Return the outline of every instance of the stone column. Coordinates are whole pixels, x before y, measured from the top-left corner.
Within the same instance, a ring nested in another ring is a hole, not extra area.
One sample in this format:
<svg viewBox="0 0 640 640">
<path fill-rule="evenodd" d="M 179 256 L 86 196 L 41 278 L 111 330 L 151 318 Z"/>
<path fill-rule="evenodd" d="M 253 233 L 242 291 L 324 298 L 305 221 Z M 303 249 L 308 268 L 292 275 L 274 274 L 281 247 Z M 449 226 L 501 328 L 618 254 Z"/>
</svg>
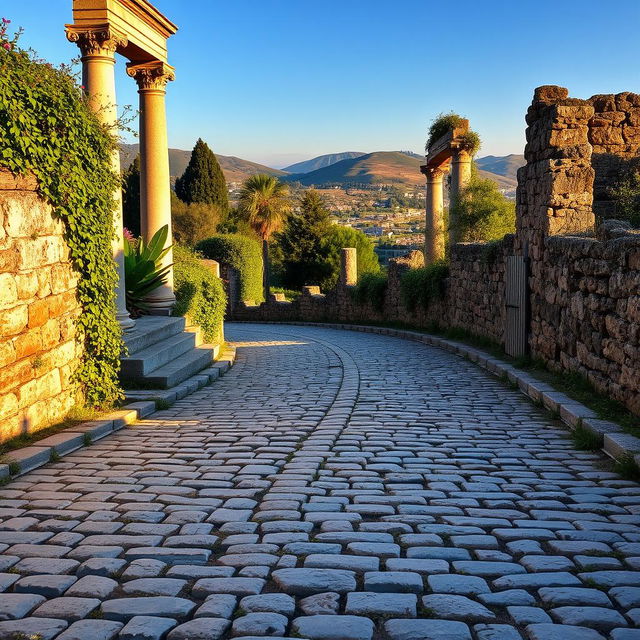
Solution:
<svg viewBox="0 0 640 640">
<path fill-rule="evenodd" d="M 459 222 L 455 214 L 452 210 L 452 205 L 455 201 L 462 190 L 469 181 L 471 176 L 471 166 L 472 158 L 468 151 L 464 149 L 454 149 L 451 162 L 451 182 L 449 198 L 450 202 L 449 219 L 449 240 L 451 245 L 459 241 Z"/>
<path fill-rule="evenodd" d="M 117 136 L 117 116 L 114 66 L 116 49 L 120 46 L 126 46 L 127 39 L 110 28 L 89 29 L 71 25 L 67 27 L 67 38 L 78 45 L 82 54 L 82 81 L 92 109 L 96 112 L 97 117 Z M 119 186 L 114 193 L 115 208 L 113 214 L 114 230 L 113 253 L 117 271 L 118 281 L 116 292 L 116 317 L 123 331 L 131 330 L 135 325 L 126 308 L 126 292 L 124 284 L 123 222 L 121 189 Z M 111 159 L 113 171 L 120 176 L 120 166 L 119 153 L 115 148 Z"/>
<path fill-rule="evenodd" d="M 430 264 L 445 257 L 445 239 L 443 213 L 443 179 L 446 171 L 440 167 L 429 167 L 425 166 L 421 168 L 426 177 L 425 238 L 425 247 L 424 254 L 425 264 Z"/>
<path fill-rule="evenodd" d="M 172 245 L 170 180 L 165 102 L 165 89 L 167 82 L 174 79 L 174 72 L 172 67 L 160 61 L 154 61 L 140 64 L 130 63 L 126 72 L 136 80 L 139 88 L 140 102 L 140 158 L 141 176 L 140 181 L 141 203 L 140 209 L 141 235 L 148 242 L 158 230 L 167 224 L 169 231 L 167 244 Z M 175 300 L 173 292 L 173 271 L 170 269 L 165 283 L 149 294 L 146 301 L 152 314 L 161 315 L 169 315 Z M 163 260 L 163 265 L 171 265 L 173 261 L 171 249 Z"/>
<path fill-rule="evenodd" d="M 340 283 L 345 286 L 352 286 L 356 285 L 358 276 L 357 271 L 357 248 L 342 248 L 341 255 Z"/>
</svg>

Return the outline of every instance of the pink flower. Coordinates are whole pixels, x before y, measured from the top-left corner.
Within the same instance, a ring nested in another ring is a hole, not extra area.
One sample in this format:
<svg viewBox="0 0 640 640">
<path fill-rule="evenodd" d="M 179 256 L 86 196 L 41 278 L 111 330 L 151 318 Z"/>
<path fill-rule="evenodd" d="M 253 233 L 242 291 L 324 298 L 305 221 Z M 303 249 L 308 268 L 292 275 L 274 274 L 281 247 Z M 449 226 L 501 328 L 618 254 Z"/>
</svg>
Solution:
<svg viewBox="0 0 640 640">
<path fill-rule="evenodd" d="M 8 42 L 4 42 L 2 45 L 4 49 L 9 50 L 11 50 L 11 44 Z"/>
<path fill-rule="evenodd" d="M 133 241 L 136 239 L 130 230 L 128 230 L 125 226 L 123 229 L 123 236 L 126 240 Z"/>
<path fill-rule="evenodd" d="M 10 24 L 11 22 L 12 21 L 3 17 L 2 20 L 3 23 L 6 24 Z"/>
</svg>

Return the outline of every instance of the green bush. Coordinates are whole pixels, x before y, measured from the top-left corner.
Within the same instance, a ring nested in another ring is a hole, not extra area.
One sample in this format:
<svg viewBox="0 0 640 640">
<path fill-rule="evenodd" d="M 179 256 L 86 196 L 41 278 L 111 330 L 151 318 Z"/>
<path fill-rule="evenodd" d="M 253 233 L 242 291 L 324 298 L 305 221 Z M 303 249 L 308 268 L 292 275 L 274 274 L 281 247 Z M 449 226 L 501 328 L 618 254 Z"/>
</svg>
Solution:
<svg viewBox="0 0 640 640">
<path fill-rule="evenodd" d="M 185 246 L 194 247 L 198 242 L 215 235 L 218 225 L 223 217 L 221 209 L 219 205 L 198 202 L 186 203 L 180 200 L 174 192 L 171 192 L 171 213 L 173 237 L 175 241 Z"/>
<path fill-rule="evenodd" d="M 493 180 L 479 178 L 475 166 L 469 182 L 450 205 L 449 221 L 454 217 L 458 220 L 458 228 L 455 235 L 462 242 L 488 242 L 501 239 L 507 234 L 515 232 L 515 202 L 508 199 L 499 191 L 499 187 Z"/>
<path fill-rule="evenodd" d="M 356 286 L 353 290 L 353 298 L 359 304 L 364 304 L 371 303 L 375 310 L 380 311 L 384 310 L 384 304 L 388 281 L 385 273 L 365 273 L 359 279 Z"/>
<path fill-rule="evenodd" d="M 437 261 L 425 267 L 410 270 L 404 273 L 401 277 L 401 298 L 404 305 L 409 311 L 414 311 L 420 306 L 425 309 L 429 306 L 430 302 L 434 300 L 443 298 L 446 290 L 446 279 L 449 273 L 449 268 L 447 263 L 443 261 Z"/>
<path fill-rule="evenodd" d="M 202 262 L 198 254 L 184 247 L 174 246 L 173 250 L 174 264 L 174 291 L 176 302 L 172 313 L 176 316 L 186 316 L 191 323 L 201 327 L 206 342 L 215 342 L 222 338 L 221 328 L 225 313 L 227 300 L 222 281 Z"/>
<path fill-rule="evenodd" d="M 262 249 L 261 244 L 257 239 L 247 236 L 231 234 L 213 236 L 198 243 L 195 248 L 205 257 L 233 267 L 239 272 L 240 284 L 240 300 L 248 300 L 258 303 L 264 301 L 262 275 Z"/>
<path fill-rule="evenodd" d="M 622 171 L 620 176 L 616 184 L 608 190 L 608 194 L 613 200 L 615 206 L 615 210 L 613 215 L 616 219 L 628 221 L 633 228 L 640 228 L 640 169 L 636 163 L 631 168 L 626 171 Z"/>
<path fill-rule="evenodd" d="M 69 68 L 56 68 L 36 60 L 28 53 L 11 44 L 0 49 L 0 164 L 15 174 L 35 173 L 40 195 L 52 205 L 55 216 L 63 221 L 72 264 L 79 277 L 76 294 L 83 311 L 77 319 L 78 339 L 83 345 L 84 355 L 73 376 L 87 406 L 107 406 L 122 397 L 118 381 L 122 343 L 121 330 L 116 320 L 115 297 L 117 277 L 112 251 L 114 192 L 120 185 L 120 177 L 112 171 L 111 156 L 116 144 L 115 137 L 97 120 Z"/>
</svg>

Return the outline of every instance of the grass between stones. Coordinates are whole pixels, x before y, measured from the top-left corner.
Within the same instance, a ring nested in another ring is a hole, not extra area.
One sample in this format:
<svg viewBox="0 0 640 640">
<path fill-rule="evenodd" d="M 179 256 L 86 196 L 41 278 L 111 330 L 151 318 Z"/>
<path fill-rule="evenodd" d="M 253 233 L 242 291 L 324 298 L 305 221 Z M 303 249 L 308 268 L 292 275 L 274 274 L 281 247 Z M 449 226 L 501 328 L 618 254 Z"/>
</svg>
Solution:
<svg viewBox="0 0 640 640">
<path fill-rule="evenodd" d="M 589 451 L 598 451 L 602 446 L 602 438 L 580 425 L 571 432 L 571 437 L 575 446 L 578 450 Z"/>
<path fill-rule="evenodd" d="M 632 480 L 640 483 L 640 468 L 632 455 L 627 455 L 614 462 L 614 470 L 624 478 L 628 480 Z"/>
</svg>

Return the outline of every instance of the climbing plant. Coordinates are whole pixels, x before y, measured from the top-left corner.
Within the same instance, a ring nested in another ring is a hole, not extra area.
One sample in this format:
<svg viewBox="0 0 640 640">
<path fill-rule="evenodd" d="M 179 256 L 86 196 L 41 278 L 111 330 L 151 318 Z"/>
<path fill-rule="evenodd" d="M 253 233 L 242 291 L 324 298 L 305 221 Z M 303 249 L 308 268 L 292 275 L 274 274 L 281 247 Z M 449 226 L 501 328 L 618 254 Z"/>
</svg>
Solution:
<svg viewBox="0 0 640 640">
<path fill-rule="evenodd" d="M 112 133 L 103 127 L 90 109 L 69 67 L 55 68 L 14 45 L 0 48 L 0 165 L 16 174 L 33 173 L 37 179 L 39 194 L 54 206 L 54 215 L 65 223 L 65 236 L 73 266 L 80 276 L 76 292 L 82 311 L 77 320 L 78 338 L 84 345 L 84 356 L 75 372 L 75 380 L 87 406 L 106 405 L 122 397 L 117 378 L 122 342 L 121 332 L 115 316 L 115 293 L 117 278 L 112 253 L 114 190 L 120 186 L 120 178 L 111 170 L 110 157 L 116 141 Z"/>
<path fill-rule="evenodd" d="M 419 307 L 426 309 L 433 300 L 443 299 L 446 289 L 446 280 L 449 274 L 449 265 L 442 259 L 422 268 L 407 270 L 401 277 L 401 299 L 404 305 L 408 310 L 413 312 Z"/>
</svg>

